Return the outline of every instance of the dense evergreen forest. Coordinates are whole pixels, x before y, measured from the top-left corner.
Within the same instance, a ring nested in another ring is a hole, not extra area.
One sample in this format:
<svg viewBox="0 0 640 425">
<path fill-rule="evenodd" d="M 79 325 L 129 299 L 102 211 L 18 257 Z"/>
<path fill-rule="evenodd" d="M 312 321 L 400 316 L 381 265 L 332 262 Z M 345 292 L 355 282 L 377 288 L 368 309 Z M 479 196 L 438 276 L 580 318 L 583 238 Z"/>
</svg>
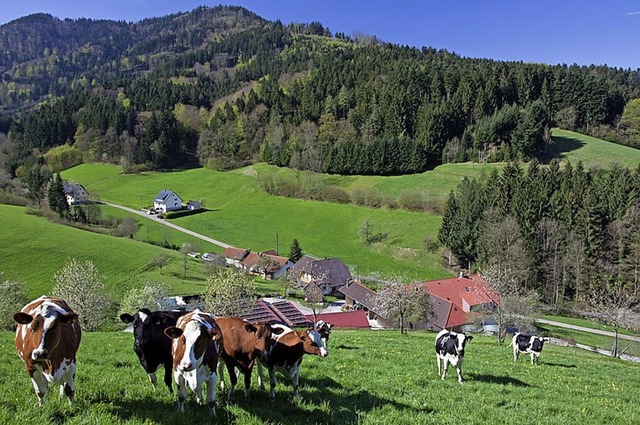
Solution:
<svg viewBox="0 0 640 425">
<path fill-rule="evenodd" d="M 1 109 L 0 130 L 7 134 L 0 146 L 0 165 L 9 175 L 24 174 L 52 157 L 59 164 L 68 165 L 81 161 L 108 161 L 122 164 L 125 171 L 195 165 L 226 169 L 261 160 L 281 166 L 329 173 L 386 175 L 421 172 L 446 161 L 498 161 L 533 158 L 542 154 L 550 141 L 549 128 L 555 124 L 639 148 L 640 75 L 635 71 L 599 66 L 550 65 L 463 58 L 455 54 L 426 47 L 421 49 L 384 43 L 373 36 L 333 34 L 319 23 L 285 25 L 265 20 L 240 7 L 201 7 L 192 11 L 133 23 L 83 19 L 61 20 L 45 14 L 31 15 L 0 26 L 0 99 Z M 41 156 L 52 148 L 64 145 L 64 158 Z"/>
<path fill-rule="evenodd" d="M 467 267 L 470 263 L 475 268 L 485 269 L 494 268 L 515 281 L 518 287 L 537 291 L 548 305 L 557 305 L 571 299 L 587 305 L 598 288 L 618 288 L 622 294 L 637 296 L 640 283 L 640 164 L 636 171 L 614 166 L 611 170 L 585 170 L 581 163 L 573 165 L 569 163 L 561 168 L 555 160 L 546 168 L 533 161 L 525 171 L 518 163 L 511 163 L 500 172 L 496 171 L 480 180 L 463 180 L 456 191 L 450 194 L 438 238 Z"/>
</svg>

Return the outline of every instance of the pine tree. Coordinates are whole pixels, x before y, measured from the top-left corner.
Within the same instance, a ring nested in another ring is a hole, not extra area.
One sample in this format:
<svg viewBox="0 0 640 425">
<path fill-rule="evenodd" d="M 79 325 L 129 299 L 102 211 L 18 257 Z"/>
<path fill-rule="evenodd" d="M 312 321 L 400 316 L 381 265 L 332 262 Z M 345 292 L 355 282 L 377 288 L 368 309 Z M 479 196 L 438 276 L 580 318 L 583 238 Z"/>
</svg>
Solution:
<svg viewBox="0 0 640 425">
<path fill-rule="evenodd" d="M 67 202 L 66 196 L 64 192 L 64 184 L 62 179 L 59 174 L 54 174 L 51 179 L 49 183 L 47 194 L 48 198 L 48 204 L 50 209 L 55 212 L 61 217 L 66 217 L 69 212 L 69 206 Z"/>
<path fill-rule="evenodd" d="M 304 254 L 303 250 L 301 248 L 297 239 L 294 239 L 291 245 L 289 257 L 292 262 L 297 262 Z"/>
</svg>

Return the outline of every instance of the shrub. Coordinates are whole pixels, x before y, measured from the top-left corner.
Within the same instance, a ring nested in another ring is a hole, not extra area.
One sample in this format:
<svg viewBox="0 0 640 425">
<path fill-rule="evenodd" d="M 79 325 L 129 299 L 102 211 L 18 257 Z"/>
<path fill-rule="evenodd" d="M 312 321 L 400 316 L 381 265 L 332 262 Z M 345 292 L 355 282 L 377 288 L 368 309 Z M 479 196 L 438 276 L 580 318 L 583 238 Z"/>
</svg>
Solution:
<svg viewBox="0 0 640 425">
<path fill-rule="evenodd" d="M 163 308 L 163 304 L 162 300 L 168 296 L 166 288 L 159 284 L 151 282 L 147 282 L 141 287 L 132 289 L 126 292 L 120 306 L 120 313 L 128 313 L 132 314 L 142 308 L 147 308 L 151 310 L 157 310 Z"/>
<path fill-rule="evenodd" d="M 25 294 L 23 287 L 20 283 L 9 280 L 0 281 L 0 292 L 2 295 L 0 298 L 0 329 L 6 330 L 10 330 L 14 329 L 13 315 L 19 311 L 29 300 Z"/>
</svg>

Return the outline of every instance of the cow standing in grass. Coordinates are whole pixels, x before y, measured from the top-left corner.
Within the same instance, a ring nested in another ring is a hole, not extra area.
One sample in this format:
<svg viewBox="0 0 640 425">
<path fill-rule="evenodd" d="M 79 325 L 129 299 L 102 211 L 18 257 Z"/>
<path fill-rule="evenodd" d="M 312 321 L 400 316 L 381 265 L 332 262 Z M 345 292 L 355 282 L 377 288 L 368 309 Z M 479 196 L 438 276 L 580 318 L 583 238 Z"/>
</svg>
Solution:
<svg viewBox="0 0 640 425">
<path fill-rule="evenodd" d="M 452 332 L 444 329 L 436 335 L 435 348 L 438 366 L 438 374 L 441 375 L 441 379 L 444 381 L 449 363 L 456 367 L 459 382 L 462 383 L 462 375 L 461 368 L 465 351 L 465 345 L 467 341 L 471 341 L 473 337 L 462 333 Z M 441 360 L 443 364 L 441 370 Z"/>
<path fill-rule="evenodd" d="M 520 352 L 529 353 L 531 356 L 531 364 L 538 364 L 544 343 L 549 341 L 549 339 L 537 336 L 526 335 L 519 333 L 515 333 L 512 339 L 511 345 L 513 345 L 514 362 L 517 362 Z"/>
<path fill-rule="evenodd" d="M 173 339 L 172 347 L 174 379 L 178 387 L 178 410 L 184 413 L 184 406 L 187 395 L 187 386 L 195 393 L 199 404 L 204 404 L 202 393 L 202 383 L 207 383 L 206 403 L 212 416 L 216 415 L 215 409 L 216 387 L 217 380 L 216 371 L 223 342 L 221 331 L 212 315 L 197 309 L 180 317 L 175 326 L 165 328 L 166 335 Z"/>
<path fill-rule="evenodd" d="M 63 299 L 43 296 L 25 305 L 13 318 L 17 324 L 15 341 L 15 345 L 19 356 L 23 361 L 41 405 L 47 392 L 49 383 L 60 383 L 60 394 L 66 395 L 71 403 L 74 399 L 75 395 L 76 354 L 81 340 L 81 328 L 78 320 L 78 316 Z"/>
<path fill-rule="evenodd" d="M 236 367 L 244 376 L 245 389 L 244 394 L 245 399 L 249 399 L 249 392 L 252 370 L 258 358 L 266 358 L 274 344 L 271 325 L 265 322 L 254 323 L 235 317 L 217 317 L 217 322 L 221 329 L 224 341 L 221 357 L 223 362 L 219 363 L 218 372 L 221 388 L 224 389 L 224 370 L 225 364 L 229 373 L 230 383 L 228 398 L 230 402 L 235 401 L 235 387 L 237 383 Z"/>
<path fill-rule="evenodd" d="M 172 394 L 172 367 L 173 359 L 171 351 L 171 339 L 163 332 L 168 327 L 175 326 L 179 317 L 185 313 L 184 311 L 152 311 L 144 308 L 132 315 L 127 313 L 120 315 L 120 319 L 126 323 L 132 323 L 133 327 L 134 341 L 134 350 L 139 359 L 140 363 L 146 372 L 152 385 L 155 389 L 157 381 L 156 372 L 161 363 L 164 367 L 164 383 Z"/>
<path fill-rule="evenodd" d="M 323 358 L 328 355 L 327 349 L 319 332 L 315 329 L 311 329 L 304 331 L 295 331 L 283 325 L 274 325 L 274 339 L 276 342 L 267 359 L 261 359 L 258 365 L 259 383 L 260 387 L 264 390 L 263 366 L 268 368 L 270 380 L 270 388 L 269 399 L 275 401 L 275 388 L 277 384 L 276 371 L 281 373 L 291 380 L 294 391 L 294 397 L 298 399 L 299 395 L 298 389 L 299 385 L 300 369 L 301 362 L 304 354 L 316 355 Z"/>
</svg>

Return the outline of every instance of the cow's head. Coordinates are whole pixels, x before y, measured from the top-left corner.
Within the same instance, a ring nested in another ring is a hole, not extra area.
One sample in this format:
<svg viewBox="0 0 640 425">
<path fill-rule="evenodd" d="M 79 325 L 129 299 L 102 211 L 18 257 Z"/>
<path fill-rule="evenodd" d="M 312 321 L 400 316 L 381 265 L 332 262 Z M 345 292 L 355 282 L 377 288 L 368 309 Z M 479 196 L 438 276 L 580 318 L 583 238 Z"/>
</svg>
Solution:
<svg viewBox="0 0 640 425">
<path fill-rule="evenodd" d="M 473 336 L 467 336 L 466 334 L 462 333 L 458 333 L 454 336 L 455 342 L 455 350 L 457 355 L 460 356 L 464 356 L 464 352 L 466 343 L 467 341 L 471 341 L 473 338 Z"/>
<path fill-rule="evenodd" d="M 133 325 L 134 345 L 134 349 L 139 355 L 146 348 L 153 348 L 157 346 L 159 339 L 164 338 L 164 329 L 175 324 L 175 320 L 171 321 L 167 320 L 168 316 L 159 314 L 148 309 L 144 308 L 138 311 L 134 316 L 126 313 L 120 315 L 120 319 L 126 323 L 130 323 Z"/>
<path fill-rule="evenodd" d="M 317 355 L 323 358 L 327 356 L 328 352 L 320 334 L 316 329 L 312 329 L 305 331 L 299 331 L 297 332 L 303 343 L 303 348 L 305 353 L 310 354 Z"/>
<path fill-rule="evenodd" d="M 216 342 L 216 353 L 219 353 L 222 337 L 222 333 L 212 315 L 196 310 L 181 317 L 175 326 L 167 327 L 164 331 L 166 335 L 174 340 L 172 349 L 174 360 L 173 366 L 174 370 L 185 371 L 190 371 L 197 367 L 197 360 L 202 358 L 210 339 Z"/>
<path fill-rule="evenodd" d="M 323 341 L 325 346 L 327 346 L 328 341 L 332 327 L 332 324 L 321 320 L 315 324 L 314 329 L 319 332 Z"/>
<path fill-rule="evenodd" d="M 52 352 L 60 343 L 62 330 L 78 321 L 78 315 L 69 308 L 63 300 L 61 305 L 49 301 L 45 301 L 32 311 L 22 311 L 14 314 L 13 318 L 16 323 L 23 326 L 20 331 L 25 342 L 29 347 L 34 347 L 31 356 L 32 360 L 37 361 L 47 360 Z"/>
<path fill-rule="evenodd" d="M 549 341 L 549 339 L 547 338 L 535 336 L 531 338 L 531 350 L 532 350 L 539 353 L 542 351 L 544 343 Z"/>
<path fill-rule="evenodd" d="M 261 359 L 266 359 L 270 354 L 275 344 L 274 335 L 281 332 L 281 330 L 274 330 L 270 324 L 266 322 L 259 322 L 254 324 L 250 323 L 245 323 L 245 330 L 254 336 L 255 340 L 254 351 L 257 357 Z"/>
</svg>

